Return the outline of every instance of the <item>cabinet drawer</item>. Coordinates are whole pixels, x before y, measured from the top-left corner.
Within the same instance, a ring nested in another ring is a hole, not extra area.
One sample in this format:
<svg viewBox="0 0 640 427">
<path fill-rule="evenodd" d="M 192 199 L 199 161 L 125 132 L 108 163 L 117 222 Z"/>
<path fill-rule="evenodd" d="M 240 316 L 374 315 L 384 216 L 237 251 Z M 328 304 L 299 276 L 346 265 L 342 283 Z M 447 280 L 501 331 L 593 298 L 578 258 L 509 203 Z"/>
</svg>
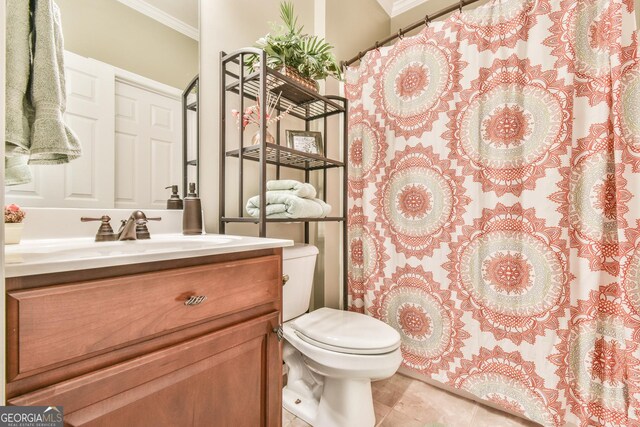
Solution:
<svg viewBox="0 0 640 427">
<path fill-rule="evenodd" d="M 215 317 L 280 300 L 281 286 L 281 261 L 278 255 L 149 273 L 7 293 L 9 358 L 9 379 L 28 372 L 120 346 Z M 184 305 L 190 296 L 207 296 L 206 300 L 197 305 Z"/>
</svg>

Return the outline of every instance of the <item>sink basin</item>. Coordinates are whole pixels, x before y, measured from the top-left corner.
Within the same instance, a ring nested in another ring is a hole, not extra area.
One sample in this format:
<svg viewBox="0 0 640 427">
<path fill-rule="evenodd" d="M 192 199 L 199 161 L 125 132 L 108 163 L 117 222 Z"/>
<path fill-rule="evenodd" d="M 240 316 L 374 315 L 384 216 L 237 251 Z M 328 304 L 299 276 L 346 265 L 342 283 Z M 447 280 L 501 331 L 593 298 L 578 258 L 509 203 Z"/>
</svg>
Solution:
<svg viewBox="0 0 640 427">
<path fill-rule="evenodd" d="M 60 260 L 81 259 L 109 256 L 108 257 L 150 253 L 174 252 L 192 249 L 199 249 L 221 245 L 240 238 L 236 236 L 211 236 L 206 239 L 183 237 L 168 238 L 148 240 L 102 242 L 98 243 L 84 239 L 44 240 L 34 247 L 23 246 L 19 252 L 23 259 L 34 258 L 33 261 L 48 262 Z"/>
<path fill-rule="evenodd" d="M 180 234 L 169 234 L 165 235 L 155 235 L 149 240 L 103 242 L 95 242 L 90 238 L 26 240 L 19 244 L 5 246 L 6 277 L 12 277 L 82 269 L 105 267 L 111 266 L 209 255 L 290 245 L 294 242 L 285 240 L 214 234 L 191 236 L 184 236 Z"/>
</svg>

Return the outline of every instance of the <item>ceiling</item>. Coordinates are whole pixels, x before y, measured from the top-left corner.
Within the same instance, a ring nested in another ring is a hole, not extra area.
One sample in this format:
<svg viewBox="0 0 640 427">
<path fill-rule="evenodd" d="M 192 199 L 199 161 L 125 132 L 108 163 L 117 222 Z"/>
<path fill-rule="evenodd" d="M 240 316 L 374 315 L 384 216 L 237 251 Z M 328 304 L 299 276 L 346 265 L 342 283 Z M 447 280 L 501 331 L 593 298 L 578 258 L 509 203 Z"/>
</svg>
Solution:
<svg viewBox="0 0 640 427">
<path fill-rule="evenodd" d="M 390 17 L 394 17 L 404 12 L 409 10 L 418 5 L 423 3 L 428 0 L 377 0 Z"/>
<path fill-rule="evenodd" d="M 199 0 L 117 0 L 121 3 L 132 8 L 141 13 L 175 30 L 196 40 L 198 39 L 198 12 Z"/>
</svg>

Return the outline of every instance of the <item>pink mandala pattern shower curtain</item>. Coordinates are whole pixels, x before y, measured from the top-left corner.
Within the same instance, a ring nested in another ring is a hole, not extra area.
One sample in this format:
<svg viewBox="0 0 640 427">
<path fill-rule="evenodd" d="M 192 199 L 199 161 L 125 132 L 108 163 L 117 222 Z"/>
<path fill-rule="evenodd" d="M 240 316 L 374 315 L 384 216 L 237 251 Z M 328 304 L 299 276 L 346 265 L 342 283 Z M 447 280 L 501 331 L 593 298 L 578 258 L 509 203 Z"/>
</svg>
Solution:
<svg viewBox="0 0 640 427">
<path fill-rule="evenodd" d="M 401 332 L 404 366 L 549 426 L 573 425 L 640 426 L 640 61 L 632 0 L 499 0 L 433 24 L 417 35 L 368 53 L 358 67 L 348 70 L 345 88 L 350 101 L 349 172 L 349 274 L 350 308 L 381 319 Z"/>
</svg>

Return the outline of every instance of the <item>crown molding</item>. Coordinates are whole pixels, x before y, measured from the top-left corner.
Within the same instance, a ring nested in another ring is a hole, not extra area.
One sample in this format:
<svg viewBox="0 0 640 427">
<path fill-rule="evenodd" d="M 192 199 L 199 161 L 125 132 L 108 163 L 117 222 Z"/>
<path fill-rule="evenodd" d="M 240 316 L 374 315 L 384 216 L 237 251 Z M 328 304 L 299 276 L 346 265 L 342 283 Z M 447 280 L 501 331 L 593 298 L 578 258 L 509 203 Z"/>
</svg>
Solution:
<svg viewBox="0 0 640 427">
<path fill-rule="evenodd" d="M 387 14 L 387 15 L 392 16 L 393 9 L 394 5 L 394 0 L 378 0 L 378 2 Z"/>
<path fill-rule="evenodd" d="M 182 100 L 182 90 L 173 87 L 134 73 L 117 67 L 112 66 L 113 68 L 116 81 L 123 83 L 176 100 Z"/>
<path fill-rule="evenodd" d="M 425 2 L 427 0 L 394 0 L 392 10 L 390 16 L 394 17 L 415 7 Z"/>
<path fill-rule="evenodd" d="M 197 41 L 199 40 L 199 33 L 198 29 L 174 17 L 142 0 L 117 0 L 121 3 L 147 16 L 152 19 L 177 31 Z"/>
</svg>

